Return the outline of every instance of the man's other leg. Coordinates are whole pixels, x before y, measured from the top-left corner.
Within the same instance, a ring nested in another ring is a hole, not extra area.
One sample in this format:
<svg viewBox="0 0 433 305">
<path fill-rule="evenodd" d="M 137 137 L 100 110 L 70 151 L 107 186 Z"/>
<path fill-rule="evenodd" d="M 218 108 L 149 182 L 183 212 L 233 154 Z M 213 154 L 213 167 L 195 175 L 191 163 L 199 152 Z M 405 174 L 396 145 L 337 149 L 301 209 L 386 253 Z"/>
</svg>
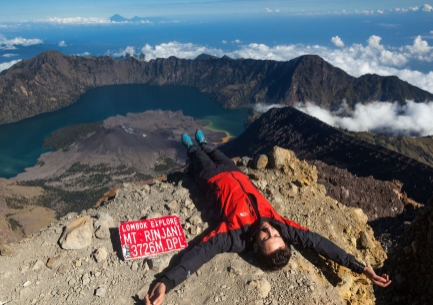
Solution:
<svg viewBox="0 0 433 305">
<path fill-rule="evenodd" d="M 197 181 L 201 183 L 206 183 L 207 180 L 216 174 L 218 170 L 216 165 L 214 161 L 205 153 L 197 146 L 193 146 L 188 148 L 187 155 L 189 158 L 193 169 L 193 173 Z"/>
<path fill-rule="evenodd" d="M 231 159 L 227 157 L 227 156 L 217 149 L 208 145 L 204 144 L 203 143 L 200 147 L 203 152 L 215 163 L 217 168 L 219 168 L 219 172 L 228 171 L 239 171 L 239 169 Z"/>
<path fill-rule="evenodd" d="M 200 147 L 202 151 L 206 153 L 215 163 L 219 169 L 218 173 L 221 172 L 228 171 L 239 170 L 238 168 L 231 159 L 230 159 L 221 152 L 218 150 L 208 145 L 208 143 L 202 131 L 201 130 L 197 130 L 195 136 L 196 140 Z"/>
</svg>

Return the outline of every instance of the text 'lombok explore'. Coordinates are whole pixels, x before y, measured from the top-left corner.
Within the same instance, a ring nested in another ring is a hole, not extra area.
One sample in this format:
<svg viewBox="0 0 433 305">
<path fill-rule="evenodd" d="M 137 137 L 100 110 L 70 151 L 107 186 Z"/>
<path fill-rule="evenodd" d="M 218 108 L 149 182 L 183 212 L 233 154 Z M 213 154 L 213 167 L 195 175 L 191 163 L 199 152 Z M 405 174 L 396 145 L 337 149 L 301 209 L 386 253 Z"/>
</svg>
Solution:
<svg viewBox="0 0 433 305">
<path fill-rule="evenodd" d="M 165 217 L 135 221 L 123 222 L 119 224 L 119 231 L 123 256 L 125 260 L 133 259 L 182 249 L 187 247 L 186 239 L 178 217 L 176 216 L 163 216 Z"/>
</svg>

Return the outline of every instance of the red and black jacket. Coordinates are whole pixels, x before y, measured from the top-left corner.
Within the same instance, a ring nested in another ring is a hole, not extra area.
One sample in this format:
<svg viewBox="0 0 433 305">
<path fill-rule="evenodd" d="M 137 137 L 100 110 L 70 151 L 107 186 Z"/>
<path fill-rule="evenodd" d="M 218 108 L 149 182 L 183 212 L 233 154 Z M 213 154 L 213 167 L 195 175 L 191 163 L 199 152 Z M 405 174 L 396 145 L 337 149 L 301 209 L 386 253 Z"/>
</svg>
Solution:
<svg viewBox="0 0 433 305">
<path fill-rule="evenodd" d="M 196 246 L 185 254 L 178 265 L 166 273 L 162 281 L 167 287 L 167 292 L 182 282 L 217 254 L 225 252 L 240 252 L 251 247 L 255 233 L 261 220 L 266 220 L 278 230 L 286 243 L 298 244 L 306 248 L 312 248 L 322 255 L 358 273 L 362 273 L 365 266 L 357 261 L 353 256 L 347 253 L 332 242 L 316 233 L 312 232 L 296 223 L 280 216 L 262 194 L 256 189 L 247 176 L 238 171 L 222 172 L 207 181 L 217 196 L 219 206 L 221 210 L 221 223 Z"/>
</svg>

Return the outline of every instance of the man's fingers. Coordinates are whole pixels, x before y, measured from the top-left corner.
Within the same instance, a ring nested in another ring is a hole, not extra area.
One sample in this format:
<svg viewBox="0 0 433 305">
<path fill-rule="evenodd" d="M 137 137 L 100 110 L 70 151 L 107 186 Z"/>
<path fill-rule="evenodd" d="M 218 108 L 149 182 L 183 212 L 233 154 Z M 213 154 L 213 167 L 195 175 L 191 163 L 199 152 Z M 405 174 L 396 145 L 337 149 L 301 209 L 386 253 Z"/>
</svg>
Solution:
<svg viewBox="0 0 433 305">
<path fill-rule="evenodd" d="M 389 281 L 385 283 L 381 282 L 378 282 L 375 284 L 381 287 L 386 287 L 391 284 L 392 281 Z"/>
<path fill-rule="evenodd" d="M 145 305 L 152 305 L 152 304 L 149 299 L 149 295 L 147 294 L 145 297 Z"/>
<path fill-rule="evenodd" d="M 391 282 L 391 280 L 389 280 L 389 276 L 385 274 L 383 274 L 382 277 L 377 276 L 373 278 L 373 283 L 381 287 L 387 287 Z"/>
<path fill-rule="evenodd" d="M 161 295 L 159 296 L 154 300 L 153 301 L 152 305 L 161 305 L 164 299 L 164 296 Z"/>
</svg>

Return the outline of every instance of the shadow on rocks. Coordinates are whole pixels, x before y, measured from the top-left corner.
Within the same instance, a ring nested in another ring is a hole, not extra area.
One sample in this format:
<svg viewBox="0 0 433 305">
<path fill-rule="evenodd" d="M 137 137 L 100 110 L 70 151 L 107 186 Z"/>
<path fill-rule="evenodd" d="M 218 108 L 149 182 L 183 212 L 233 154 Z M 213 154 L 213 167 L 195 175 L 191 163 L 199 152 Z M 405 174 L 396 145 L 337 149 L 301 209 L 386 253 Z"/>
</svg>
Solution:
<svg viewBox="0 0 433 305">
<path fill-rule="evenodd" d="M 123 256 L 121 247 L 121 243 L 120 239 L 119 230 L 118 228 L 111 228 L 109 229 L 110 233 L 110 238 L 112 246 L 112 250 L 115 251 L 117 256 L 119 260 L 123 260 Z"/>
<path fill-rule="evenodd" d="M 323 272 L 322 273 L 326 279 L 332 286 L 336 287 L 342 280 L 326 262 L 324 258 L 321 257 L 318 253 L 311 249 L 305 249 L 298 246 L 291 245 L 299 252 L 299 253 L 313 265 Z"/>
<path fill-rule="evenodd" d="M 375 238 L 379 241 L 386 253 L 387 253 L 396 246 L 398 239 L 410 225 L 414 220 L 419 210 L 418 208 L 405 208 L 403 212 L 393 217 L 383 217 L 367 222 L 373 229 Z"/>
</svg>

